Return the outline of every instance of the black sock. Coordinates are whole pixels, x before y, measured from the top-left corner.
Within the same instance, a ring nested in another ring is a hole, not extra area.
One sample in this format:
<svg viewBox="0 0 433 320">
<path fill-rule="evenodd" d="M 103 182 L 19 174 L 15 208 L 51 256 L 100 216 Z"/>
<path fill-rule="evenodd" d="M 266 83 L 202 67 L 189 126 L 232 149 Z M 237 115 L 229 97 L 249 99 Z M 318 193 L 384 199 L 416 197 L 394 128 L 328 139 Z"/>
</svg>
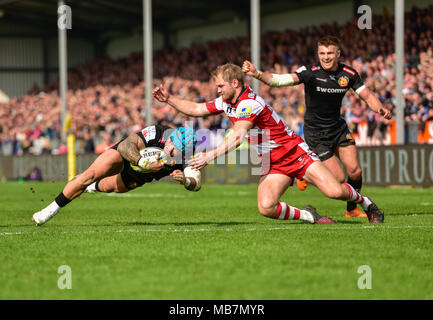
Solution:
<svg viewBox="0 0 433 320">
<path fill-rule="evenodd" d="M 353 180 L 349 178 L 348 179 L 347 183 L 353 187 L 358 193 L 360 193 L 362 186 L 362 177 L 358 180 Z M 354 210 L 357 206 L 358 205 L 354 202 L 347 202 L 347 211 L 349 211 Z"/>
<path fill-rule="evenodd" d="M 60 206 L 58 207 L 63 207 L 67 205 L 67 204 L 72 201 L 66 197 L 63 193 L 62 191 L 55 199 L 56 203 Z"/>
<path fill-rule="evenodd" d="M 95 186 L 95 190 L 99 192 L 101 192 L 99 188 L 98 189 L 98 185 L 100 181 L 99 179 L 97 182 L 96 180 Z"/>
</svg>

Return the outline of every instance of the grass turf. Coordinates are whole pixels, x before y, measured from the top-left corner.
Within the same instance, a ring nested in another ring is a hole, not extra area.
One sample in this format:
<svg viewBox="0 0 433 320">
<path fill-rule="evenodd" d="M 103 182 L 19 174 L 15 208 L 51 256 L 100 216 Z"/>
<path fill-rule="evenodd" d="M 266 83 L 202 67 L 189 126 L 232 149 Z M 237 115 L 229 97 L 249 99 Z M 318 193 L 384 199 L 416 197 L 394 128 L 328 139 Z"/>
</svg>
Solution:
<svg viewBox="0 0 433 320">
<path fill-rule="evenodd" d="M 385 212 L 385 223 L 381 225 L 369 224 L 366 218 L 344 218 L 345 203 L 325 198 L 312 186 L 303 192 L 291 187 L 282 199 L 297 208 L 311 202 L 322 215 L 327 215 L 338 222 L 334 225 L 313 225 L 296 221 L 279 221 L 261 217 L 256 208 L 256 185 L 205 185 L 199 193 L 188 192 L 177 184 L 153 183 L 123 195 L 113 194 L 84 194 L 66 207 L 52 220 L 43 226 L 35 228 L 31 215 L 50 203 L 63 187 L 64 183 L 1 183 L 0 188 L 1 209 L 0 232 L 1 259 L 0 270 L 0 299 L 286 299 L 433 299 L 433 249 L 433 206 L 432 189 L 380 188 L 364 188 L 363 193 L 371 196 Z M 72 290 L 59 290 L 58 285 L 58 268 L 63 265 L 70 266 L 72 273 Z M 358 289 L 358 280 L 363 274 L 358 272 L 358 267 L 368 265 L 371 269 L 372 289 Z"/>
</svg>

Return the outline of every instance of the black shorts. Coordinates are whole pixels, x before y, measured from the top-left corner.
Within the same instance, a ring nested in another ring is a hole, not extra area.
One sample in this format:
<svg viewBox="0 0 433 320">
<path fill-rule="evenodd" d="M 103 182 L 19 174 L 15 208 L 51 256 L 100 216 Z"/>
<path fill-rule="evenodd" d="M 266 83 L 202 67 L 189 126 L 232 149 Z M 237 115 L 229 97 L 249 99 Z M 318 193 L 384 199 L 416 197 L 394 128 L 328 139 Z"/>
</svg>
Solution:
<svg viewBox="0 0 433 320">
<path fill-rule="evenodd" d="M 345 121 L 341 121 L 335 127 L 320 130 L 316 129 L 308 128 L 306 125 L 304 128 L 304 140 L 308 145 L 319 157 L 322 162 L 330 158 L 334 155 L 335 148 L 339 146 L 355 145 L 355 141 L 352 134 Z"/>
<path fill-rule="evenodd" d="M 132 168 L 130 162 L 124 159 L 123 162 L 123 168 L 120 174 L 123 181 L 126 187 L 130 190 L 143 185 L 143 184 L 151 182 L 154 178 L 149 174 L 145 174 L 137 172 Z"/>
</svg>

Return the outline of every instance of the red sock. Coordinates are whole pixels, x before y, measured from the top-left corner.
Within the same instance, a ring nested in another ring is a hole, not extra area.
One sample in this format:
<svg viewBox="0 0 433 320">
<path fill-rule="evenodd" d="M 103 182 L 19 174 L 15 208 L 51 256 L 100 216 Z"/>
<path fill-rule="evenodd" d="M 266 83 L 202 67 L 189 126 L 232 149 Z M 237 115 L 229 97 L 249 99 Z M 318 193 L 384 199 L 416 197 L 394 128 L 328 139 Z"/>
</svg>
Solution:
<svg viewBox="0 0 433 320">
<path fill-rule="evenodd" d="M 367 198 L 358 193 L 352 186 L 346 183 L 343 183 L 344 186 L 348 189 L 349 193 L 349 199 L 346 200 L 348 201 L 352 201 L 356 203 L 361 205 L 365 211 L 367 209 L 369 204 L 371 204 L 371 201 Z"/>
<path fill-rule="evenodd" d="M 284 202 L 279 202 L 276 213 L 274 217 L 274 219 L 288 220 L 296 220 L 300 218 L 300 210 L 294 207 L 292 207 L 288 205 Z"/>
</svg>

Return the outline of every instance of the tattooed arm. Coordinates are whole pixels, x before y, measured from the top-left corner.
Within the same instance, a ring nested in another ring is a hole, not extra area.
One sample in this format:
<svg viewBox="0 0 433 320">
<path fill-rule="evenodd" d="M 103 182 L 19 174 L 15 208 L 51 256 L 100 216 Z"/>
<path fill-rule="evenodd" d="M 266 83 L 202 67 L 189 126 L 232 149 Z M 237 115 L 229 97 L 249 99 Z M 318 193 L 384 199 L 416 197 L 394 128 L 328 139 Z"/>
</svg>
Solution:
<svg viewBox="0 0 433 320">
<path fill-rule="evenodd" d="M 140 137 L 135 133 L 133 133 L 124 140 L 119 144 L 117 149 L 121 156 L 132 164 L 137 165 L 142 168 L 150 172 L 155 172 L 160 170 L 163 168 L 163 164 L 156 160 L 152 162 L 142 157 L 139 151 L 146 147 L 144 143 Z M 156 155 L 159 157 L 159 154 Z"/>
<path fill-rule="evenodd" d="M 141 157 L 140 150 L 141 149 L 145 147 L 144 143 L 136 133 L 133 133 L 130 135 L 124 140 L 119 144 L 117 149 L 120 154 L 122 155 L 122 157 L 128 161 L 133 164 L 138 164 L 139 161 Z"/>
</svg>

